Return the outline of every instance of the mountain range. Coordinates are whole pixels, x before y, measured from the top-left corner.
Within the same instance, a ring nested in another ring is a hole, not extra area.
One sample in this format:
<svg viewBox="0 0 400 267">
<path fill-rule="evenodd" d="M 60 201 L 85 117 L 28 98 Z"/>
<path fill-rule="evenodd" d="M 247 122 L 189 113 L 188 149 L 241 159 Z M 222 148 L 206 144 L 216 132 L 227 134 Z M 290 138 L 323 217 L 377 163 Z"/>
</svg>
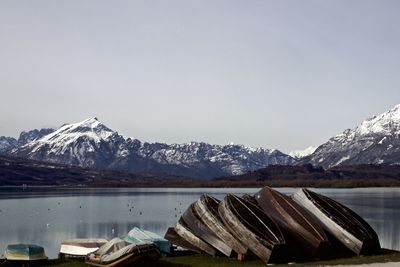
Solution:
<svg viewBox="0 0 400 267">
<path fill-rule="evenodd" d="M 400 104 L 388 111 L 379 115 L 365 120 L 360 124 L 354 128 L 345 130 L 344 132 L 333 137 L 325 143 L 321 145 L 310 155 L 303 158 L 296 163 L 301 164 L 309 163 L 327 168 L 339 165 L 372 164 L 384 164 L 389 165 L 396 164 L 400 164 Z"/>
<path fill-rule="evenodd" d="M 295 151 L 289 155 L 275 149 L 257 148 L 252 148 L 241 145 L 214 145 L 202 142 L 193 142 L 182 144 L 171 144 L 143 142 L 137 139 L 124 136 L 102 124 L 97 118 L 90 118 L 77 123 L 65 124 L 57 129 L 44 129 L 22 132 L 18 139 L 4 136 L 0 137 L 0 154 L 4 155 L 60 164 L 72 165 L 87 168 L 103 169 L 137 173 L 161 173 L 186 177 L 207 178 L 223 176 L 239 175 L 272 165 L 296 165 L 311 164 L 315 166 L 321 166 L 325 169 L 340 165 L 379 164 L 400 164 L 400 104 L 384 113 L 366 120 L 353 129 L 347 129 L 342 133 L 333 137 L 323 144 L 315 148 L 310 147 L 303 151 Z"/>
<path fill-rule="evenodd" d="M 161 173 L 191 177 L 207 178 L 224 175 L 233 175 L 240 174 L 272 164 L 292 164 L 296 161 L 291 157 L 277 150 L 272 150 L 261 148 L 251 148 L 240 145 L 213 145 L 201 142 L 193 142 L 182 144 L 146 143 L 137 139 L 124 137 L 103 124 L 96 118 L 90 118 L 77 123 L 66 124 L 55 130 L 49 129 L 35 130 L 28 132 L 23 132 L 18 140 L 7 137 L 1 137 L 1 152 L 6 155 L 54 163 L 65 164 L 89 168 L 103 169 L 132 172 Z"/>
</svg>

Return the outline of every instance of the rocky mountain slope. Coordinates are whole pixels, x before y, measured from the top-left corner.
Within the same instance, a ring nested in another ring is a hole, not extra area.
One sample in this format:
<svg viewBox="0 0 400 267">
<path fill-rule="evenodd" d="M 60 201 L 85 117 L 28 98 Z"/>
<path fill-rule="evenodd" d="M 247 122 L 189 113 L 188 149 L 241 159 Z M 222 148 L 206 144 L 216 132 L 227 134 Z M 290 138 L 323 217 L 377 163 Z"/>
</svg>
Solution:
<svg viewBox="0 0 400 267">
<path fill-rule="evenodd" d="M 382 114 L 375 116 L 364 121 L 355 128 L 346 130 L 342 133 L 332 138 L 327 142 L 318 147 L 313 154 L 300 160 L 298 164 L 310 163 L 328 168 L 339 165 L 372 164 L 400 164 L 400 103 L 390 110 Z"/>
<path fill-rule="evenodd" d="M 240 174 L 272 164 L 293 164 L 293 158 L 279 151 L 260 148 L 253 149 L 240 145 L 214 145 L 198 142 L 193 142 L 185 144 L 177 144 L 149 143 L 134 139 L 125 137 L 110 129 L 95 118 L 90 118 L 81 122 L 72 124 L 66 124 L 54 131 L 52 130 L 30 131 L 38 134 L 31 138 L 26 134 L 24 135 L 26 142 L 5 142 L 3 154 L 54 163 L 74 165 L 84 167 L 134 172 L 145 172 L 162 173 L 192 177 L 210 177 Z"/>
</svg>

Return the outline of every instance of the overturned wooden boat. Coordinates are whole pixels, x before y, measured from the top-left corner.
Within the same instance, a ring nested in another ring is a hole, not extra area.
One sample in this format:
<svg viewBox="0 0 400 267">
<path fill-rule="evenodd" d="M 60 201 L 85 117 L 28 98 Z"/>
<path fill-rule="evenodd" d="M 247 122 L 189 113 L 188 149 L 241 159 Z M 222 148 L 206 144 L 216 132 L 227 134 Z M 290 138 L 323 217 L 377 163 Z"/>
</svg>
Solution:
<svg viewBox="0 0 400 267">
<path fill-rule="evenodd" d="M 285 232 L 292 236 L 296 243 L 300 244 L 303 249 L 303 251 L 312 257 L 325 257 L 329 252 L 329 240 L 318 220 L 305 209 L 288 196 L 285 195 L 269 187 L 264 187 L 254 195 L 256 201 L 263 211 L 274 219 Z"/>
<path fill-rule="evenodd" d="M 172 243 L 173 244 L 184 249 L 192 251 L 197 253 L 201 253 L 203 251 L 197 247 L 188 242 L 184 239 L 176 232 L 174 227 L 169 227 L 164 237 L 166 239 Z"/>
<path fill-rule="evenodd" d="M 216 252 L 216 250 L 210 245 L 201 238 L 197 236 L 193 233 L 182 219 L 180 219 L 177 223 L 175 227 L 175 230 L 178 235 L 187 242 L 191 244 L 201 250 L 201 251 L 213 256 L 215 256 Z"/>
<path fill-rule="evenodd" d="M 63 240 L 61 244 L 60 251 L 59 253 L 60 257 L 66 257 L 83 258 L 88 254 L 93 252 L 97 250 L 103 245 L 108 242 L 107 240 L 103 239 L 69 239 L 67 240 Z"/>
<path fill-rule="evenodd" d="M 316 217 L 327 231 L 340 241 L 344 245 L 353 252 L 358 255 L 371 253 L 379 249 L 380 245 L 378 237 L 376 233 L 368 223 L 353 211 L 336 201 L 332 199 L 303 188 L 297 191 L 293 196 L 295 201 L 306 209 Z"/>
<path fill-rule="evenodd" d="M 200 220 L 220 239 L 234 251 L 238 254 L 238 259 L 241 259 L 248 251 L 248 247 L 228 231 L 224 223 L 221 219 L 218 209 L 220 201 L 217 199 L 207 194 L 203 194 L 194 204 L 193 207 L 198 215 Z"/>
<path fill-rule="evenodd" d="M 119 238 L 114 238 L 105 244 L 96 251 L 87 255 L 85 261 L 89 265 L 104 267 L 118 267 L 127 266 L 144 257 L 156 259 L 160 257 L 161 255 L 157 247 L 154 243 L 150 242 L 129 243 Z"/>
<path fill-rule="evenodd" d="M 127 235 L 122 238 L 124 240 L 130 243 L 135 243 L 147 241 L 152 242 L 157 246 L 162 254 L 170 254 L 171 252 L 171 243 L 167 240 L 159 235 L 153 232 L 146 230 L 141 229 L 137 227 L 135 227 L 129 231 Z"/>
<path fill-rule="evenodd" d="M 285 244 L 286 244 L 285 239 L 279 227 L 272 218 L 263 212 L 260 208 L 249 202 L 232 194 L 228 194 L 219 205 L 219 213 L 224 223 L 233 235 L 247 245 L 252 252 L 262 260 L 267 263 L 272 258 L 280 258 L 282 255 Z"/>
<path fill-rule="evenodd" d="M 40 246 L 31 244 L 11 244 L 13 245 L 8 245 L 4 254 L 4 258 L 8 261 L 25 261 L 23 262 L 40 261 L 47 260 L 48 258 L 45 254 L 44 248 Z"/>
<path fill-rule="evenodd" d="M 194 209 L 194 204 L 191 204 L 184 213 L 181 217 L 187 226 L 195 235 L 199 237 L 205 241 L 213 247 L 225 255 L 229 257 L 233 251 L 231 247 L 229 246 L 211 231 L 202 221 L 195 208 Z"/>
</svg>

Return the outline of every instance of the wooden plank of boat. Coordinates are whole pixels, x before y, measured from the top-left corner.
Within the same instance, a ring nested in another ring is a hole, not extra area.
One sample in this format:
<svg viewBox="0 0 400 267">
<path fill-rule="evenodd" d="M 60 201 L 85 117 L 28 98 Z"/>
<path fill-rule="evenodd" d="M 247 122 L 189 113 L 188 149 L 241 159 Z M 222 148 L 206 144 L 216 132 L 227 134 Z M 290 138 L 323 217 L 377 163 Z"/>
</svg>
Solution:
<svg viewBox="0 0 400 267">
<path fill-rule="evenodd" d="M 84 257 L 88 254 L 93 252 L 103 245 L 108 242 L 107 240 L 103 239 L 69 239 L 67 240 L 63 240 L 61 244 L 60 251 L 60 255 L 68 257 Z"/>
<path fill-rule="evenodd" d="M 40 246 L 31 244 L 11 244 L 13 245 L 8 245 L 4 254 L 4 258 L 8 261 L 38 261 L 47 260 L 48 257 L 45 254 L 44 248 Z"/>
<path fill-rule="evenodd" d="M 216 252 L 216 250 L 211 246 L 203 240 L 190 231 L 190 230 L 182 219 L 180 219 L 177 223 L 175 227 L 175 231 L 180 237 L 188 242 L 194 246 L 199 248 L 200 250 L 205 252 L 210 255 L 215 256 Z"/>
<path fill-rule="evenodd" d="M 229 230 L 234 235 L 250 248 L 250 250 L 262 260 L 266 263 L 271 259 L 273 251 L 276 257 L 282 252 L 285 244 L 285 239 L 278 225 L 266 214 L 258 207 L 247 201 L 232 194 L 228 194 L 219 205 L 219 213 L 222 219 Z"/>
<path fill-rule="evenodd" d="M 328 231 L 349 249 L 358 255 L 363 254 L 367 254 L 377 250 L 380 248 L 379 240 L 377 234 L 368 223 L 353 211 L 336 201 L 332 199 L 303 188 L 297 191 L 293 196 L 294 200 L 319 219 L 324 228 Z"/>
<path fill-rule="evenodd" d="M 254 195 L 256 201 L 263 211 L 273 218 L 285 232 L 291 235 L 296 241 L 300 243 L 308 255 L 314 257 L 322 257 L 327 255 L 329 251 L 329 240 L 323 229 L 322 225 L 304 208 L 298 204 L 291 198 L 269 187 L 264 187 Z"/>
<path fill-rule="evenodd" d="M 207 194 L 203 194 L 194 204 L 194 208 L 199 216 L 201 220 L 212 232 L 237 253 L 239 259 L 248 252 L 248 247 L 240 241 L 229 232 L 221 219 L 218 211 L 218 207 L 220 202 L 219 200 Z"/>
<path fill-rule="evenodd" d="M 201 220 L 194 207 L 194 204 L 191 204 L 184 213 L 181 217 L 188 227 L 194 234 L 202 239 L 228 257 L 232 254 L 232 248 L 227 245 L 210 230 Z"/>
<path fill-rule="evenodd" d="M 168 240 L 173 244 L 183 248 L 189 250 L 193 251 L 197 253 L 201 253 L 202 252 L 198 247 L 194 246 L 190 243 L 185 240 L 176 233 L 175 228 L 171 227 L 169 227 L 164 237 L 164 238 Z"/>
</svg>

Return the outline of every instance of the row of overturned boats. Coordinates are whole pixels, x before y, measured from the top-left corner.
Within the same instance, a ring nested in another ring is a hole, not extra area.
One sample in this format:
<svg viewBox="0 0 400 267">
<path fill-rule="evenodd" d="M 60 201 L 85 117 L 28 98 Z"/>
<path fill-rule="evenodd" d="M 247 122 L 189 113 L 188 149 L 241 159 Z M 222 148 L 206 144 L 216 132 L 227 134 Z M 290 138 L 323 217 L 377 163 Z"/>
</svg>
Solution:
<svg viewBox="0 0 400 267">
<path fill-rule="evenodd" d="M 307 189 L 301 189 L 290 196 L 284 194 L 269 187 L 265 187 L 253 195 L 245 194 L 241 197 L 228 193 L 222 201 L 208 194 L 204 194 L 196 201 L 189 206 L 174 227 L 169 227 L 164 237 L 175 245 L 200 253 L 206 253 L 214 256 L 219 254 L 243 260 L 247 257 L 258 257 L 266 263 L 271 262 L 288 262 L 312 259 L 321 259 L 339 257 L 347 255 L 366 255 L 374 253 L 381 248 L 377 234 L 367 222 L 349 208 L 330 198 Z"/>
</svg>

